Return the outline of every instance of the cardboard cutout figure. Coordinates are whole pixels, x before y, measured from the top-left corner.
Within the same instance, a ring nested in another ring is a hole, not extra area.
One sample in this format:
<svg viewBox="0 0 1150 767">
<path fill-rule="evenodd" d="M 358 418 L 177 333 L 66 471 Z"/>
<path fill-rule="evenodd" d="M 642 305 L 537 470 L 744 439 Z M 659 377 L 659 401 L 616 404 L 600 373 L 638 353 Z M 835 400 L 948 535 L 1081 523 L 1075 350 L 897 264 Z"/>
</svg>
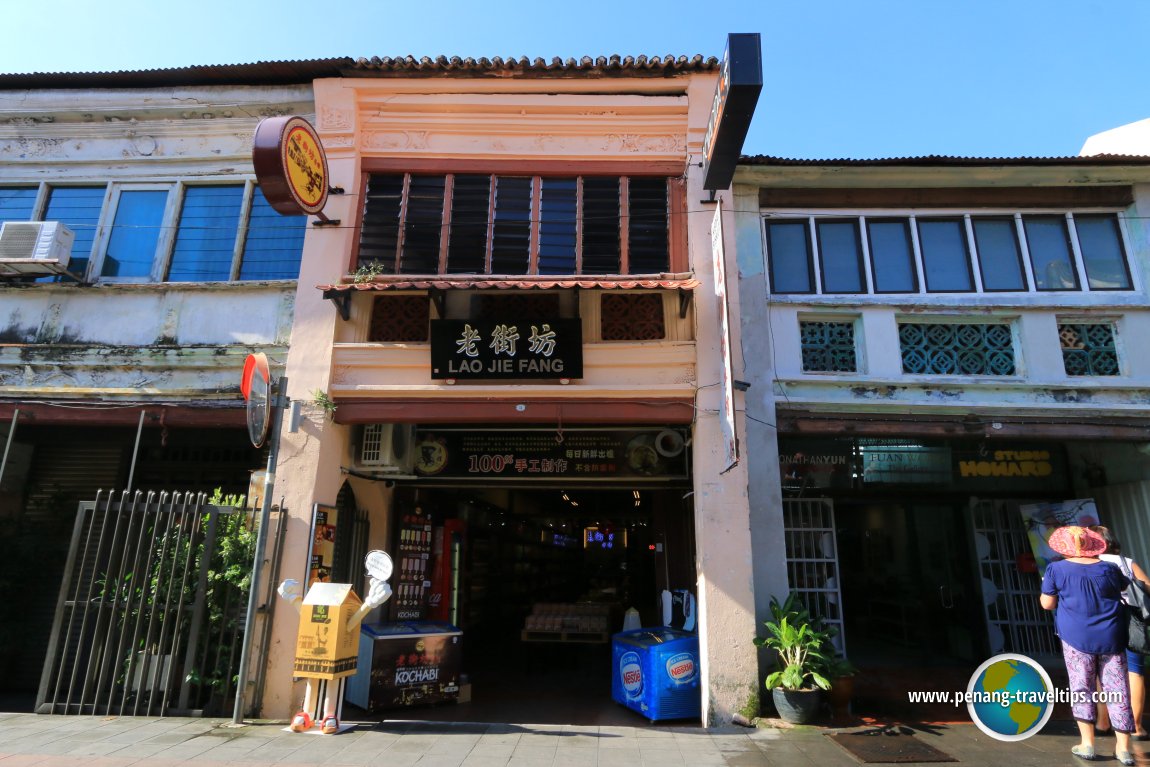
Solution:
<svg viewBox="0 0 1150 767">
<path fill-rule="evenodd" d="M 361 622 L 372 610 L 386 602 L 392 596 L 392 590 L 386 579 L 391 575 L 391 559 L 386 553 L 378 550 L 369 553 L 366 562 L 369 578 L 368 598 L 361 601 L 349 584 L 315 582 L 304 597 L 300 584 L 291 578 L 283 581 L 277 589 L 279 595 L 293 605 L 301 615 L 294 666 L 295 675 L 307 679 L 303 709 L 293 717 L 289 729 L 294 732 L 314 732 L 313 723 L 322 734 L 334 734 L 350 727 L 339 725 L 347 678 L 357 672 L 359 629 Z"/>
</svg>

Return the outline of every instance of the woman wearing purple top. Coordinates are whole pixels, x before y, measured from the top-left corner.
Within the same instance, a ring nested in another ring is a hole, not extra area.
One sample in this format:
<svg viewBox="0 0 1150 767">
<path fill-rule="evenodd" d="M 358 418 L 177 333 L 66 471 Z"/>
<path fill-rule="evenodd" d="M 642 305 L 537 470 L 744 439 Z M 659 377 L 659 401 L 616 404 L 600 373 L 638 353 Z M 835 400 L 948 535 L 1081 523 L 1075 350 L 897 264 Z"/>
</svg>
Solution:
<svg viewBox="0 0 1150 767">
<path fill-rule="evenodd" d="M 1121 599 L 1129 580 L 1117 567 L 1098 558 L 1106 549 L 1106 543 L 1100 535 L 1084 527 L 1066 526 L 1053 531 L 1048 543 L 1051 549 L 1065 558 L 1047 565 L 1042 584 L 1041 607 L 1055 611 L 1055 626 L 1061 641 L 1072 697 L 1071 710 L 1078 724 L 1081 742 L 1071 750 L 1075 756 L 1088 760 L 1096 759 L 1094 742 L 1097 707 L 1092 696 L 1100 680 L 1102 690 L 1107 693 L 1111 725 L 1116 737 L 1115 758 L 1124 765 L 1136 764 L 1131 749 L 1131 734 L 1135 729 L 1131 711 L 1125 650 L 1127 642 L 1127 620 Z"/>
</svg>

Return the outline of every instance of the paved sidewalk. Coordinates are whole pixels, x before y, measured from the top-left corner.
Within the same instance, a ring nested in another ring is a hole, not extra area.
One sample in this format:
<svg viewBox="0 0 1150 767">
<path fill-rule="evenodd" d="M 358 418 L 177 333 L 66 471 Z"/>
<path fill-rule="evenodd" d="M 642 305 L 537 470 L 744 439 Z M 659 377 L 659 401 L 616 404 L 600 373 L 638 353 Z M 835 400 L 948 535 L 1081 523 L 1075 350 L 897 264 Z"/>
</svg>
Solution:
<svg viewBox="0 0 1150 767">
<path fill-rule="evenodd" d="M 861 763 L 828 738 L 829 728 L 758 729 L 645 726 L 628 727 L 396 722 L 361 722 L 345 733 L 329 736 L 285 732 L 283 723 L 257 723 L 234 729 L 226 720 L 178 718 L 76 717 L 0 713 L 0 767 L 108 767 L 193 765 L 197 767 L 295 765 L 338 765 L 350 767 L 657 767 L 758 767 L 835 767 Z M 914 726 L 914 735 L 964 764 L 1012 767 L 1048 767 L 1082 764 L 1068 753 L 1074 743 L 1073 724 L 1055 722 L 1037 736 L 1015 744 L 994 741 L 969 724 Z M 1113 738 L 1101 738 L 1097 747 L 1101 758 L 1113 765 Z"/>
</svg>

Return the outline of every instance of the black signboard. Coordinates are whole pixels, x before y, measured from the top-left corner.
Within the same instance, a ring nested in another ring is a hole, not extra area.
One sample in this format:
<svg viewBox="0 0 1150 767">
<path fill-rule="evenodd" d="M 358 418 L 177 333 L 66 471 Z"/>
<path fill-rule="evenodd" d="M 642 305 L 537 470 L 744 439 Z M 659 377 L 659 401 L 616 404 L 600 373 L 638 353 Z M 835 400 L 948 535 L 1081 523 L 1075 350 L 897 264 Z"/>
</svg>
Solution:
<svg viewBox="0 0 1150 767">
<path fill-rule="evenodd" d="M 580 319 L 556 319 L 547 321 L 431 320 L 431 378 L 438 379 L 476 380 L 483 379 L 579 379 L 583 376 L 581 324 Z"/>
<path fill-rule="evenodd" d="M 762 87 L 761 45 L 759 33 L 733 33 L 728 35 L 728 42 L 720 72 L 720 79 L 715 92 L 710 118 L 703 145 L 704 163 L 703 189 L 716 190 L 729 188 Z"/>
<path fill-rule="evenodd" d="M 415 473 L 419 476 L 449 479 L 543 480 L 566 479 L 601 479 L 658 480 L 687 478 L 688 474 L 686 435 L 678 429 L 612 430 L 565 430 L 559 442 L 554 429 L 540 430 L 477 431 L 444 429 L 417 432 Z"/>
</svg>

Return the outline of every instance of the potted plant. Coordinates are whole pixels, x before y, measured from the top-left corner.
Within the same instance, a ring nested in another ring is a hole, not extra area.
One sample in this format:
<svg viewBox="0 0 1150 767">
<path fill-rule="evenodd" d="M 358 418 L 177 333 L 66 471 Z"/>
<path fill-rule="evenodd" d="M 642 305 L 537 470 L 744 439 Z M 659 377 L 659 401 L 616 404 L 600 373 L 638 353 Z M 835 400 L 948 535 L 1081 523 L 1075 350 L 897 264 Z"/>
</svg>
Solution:
<svg viewBox="0 0 1150 767">
<path fill-rule="evenodd" d="M 854 677 L 859 670 L 844 657 L 837 655 L 831 655 L 827 660 L 823 675 L 830 681 L 830 686 L 827 692 L 827 701 L 831 709 L 832 716 L 837 716 L 848 713 L 850 701 L 853 695 L 854 683 Z"/>
<path fill-rule="evenodd" d="M 774 703 L 781 719 L 787 722 L 801 724 L 810 721 L 817 713 L 821 699 L 821 690 L 829 689 L 830 683 L 824 672 L 828 658 L 825 649 L 830 637 L 817 619 L 812 617 L 793 592 L 782 604 L 772 597 L 770 605 L 772 619 L 764 624 L 769 635 L 754 639 L 756 645 L 768 647 L 777 654 L 778 668 L 767 676 L 764 686 L 771 690 Z"/>
</svg>

